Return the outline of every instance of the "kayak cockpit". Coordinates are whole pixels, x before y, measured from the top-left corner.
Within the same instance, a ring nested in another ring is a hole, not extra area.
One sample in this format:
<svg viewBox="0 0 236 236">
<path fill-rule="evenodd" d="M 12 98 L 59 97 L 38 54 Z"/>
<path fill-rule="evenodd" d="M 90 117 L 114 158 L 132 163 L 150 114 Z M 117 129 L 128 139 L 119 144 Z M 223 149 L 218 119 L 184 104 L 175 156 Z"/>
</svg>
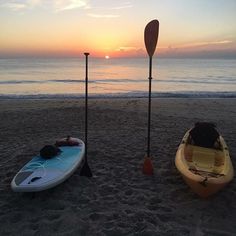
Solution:
<svg viewBox="0 0 236 236">
<path fill-rule="evenodd" d="M 223 151 L 215 149 L 207 148 L 196 146 L 190 144 L 186 144 L 184 148 L 184 158 L 188 166 L 190 171 L 196 174 L 204 176 L 208 175 L 212 177 L 218 177 L 224 175 L 224 169 L 225 157 Z"/>
<path fill-rule="evenodd" d="M 177 168 L 183 177 L 185 181 L 191 188 L 197 194 L 202 197 L 207 197 L 217 192 L 223 188 L 232 180 L 234 175 L 234 171 L 231 160 L 229 154 L 228 148 L 222 136 L 215 130 L 213 125 L 205 123 L 197 123 L 194 128 L 191 129 L 186 132 L 178 149 L 176 154 L 175 163 Z"/>
</svg>

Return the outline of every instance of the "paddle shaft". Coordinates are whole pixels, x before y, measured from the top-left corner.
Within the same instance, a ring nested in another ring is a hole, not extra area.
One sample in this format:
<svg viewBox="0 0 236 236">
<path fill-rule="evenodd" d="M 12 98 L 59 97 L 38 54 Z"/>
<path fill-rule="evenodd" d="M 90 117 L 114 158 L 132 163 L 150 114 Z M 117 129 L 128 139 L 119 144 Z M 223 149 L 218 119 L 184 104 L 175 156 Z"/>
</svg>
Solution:
<svg viewBox="0 0 236 236">
<path fill-rule="evenodd" d="M 88 59 L 89 53 L 84 53 L 84 54 L 86 58 L 86 62 L 85 77 L 85 159 L 87 162 L 87 142 L 88 120 Z"/>
<path fill-rule="evenodd" d="M 86 58 L 85 78 L 85 156 L 85 161 L 80 172 L 80 176 L 92 177 L 92 173 L 90 168 L 88 164 L 87 157 L 87 146 L 88 142 L 87 142 L 88 124 L 88 59 L 89 53 L 84 53 L 84 54 Z"/>
<path fill-rule="evenodd" d="M 151 89 L 152 73 L 152 58 L 150 55 L 149 60 L 149 79 L 148 77 L 149 81 L 149 94 L 148 111 L 148 127 L 147 144 L 147 156 L 150 157 L 150 142 L 151 120 Z"/>
</svg>

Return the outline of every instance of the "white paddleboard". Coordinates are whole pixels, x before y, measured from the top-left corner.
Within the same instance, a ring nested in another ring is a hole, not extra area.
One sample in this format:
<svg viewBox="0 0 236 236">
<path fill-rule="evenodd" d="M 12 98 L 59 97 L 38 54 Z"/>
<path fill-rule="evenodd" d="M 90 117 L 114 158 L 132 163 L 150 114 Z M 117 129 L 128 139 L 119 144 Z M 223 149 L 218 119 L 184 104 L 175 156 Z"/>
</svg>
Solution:
<svg viewBox="0 0 236 236">
<path fill-rule="evenodd" d="M 59 147 L 62 152 L 56 156 L 50 159 L 43 159 L 40 155 L 36 156 L 21 169 L 12 180 L 11 185 L 12 190 L 16 192 L 35 192 L 44 190 L 52 188 L 61 183 L 71 176 L 77 168 L 82 167 L 84 163 L 84 159 L 85 145 L 82 140 L 73 138 L 73 139 L 78 141 L 79 145 L 75 146 L 65 146 Z"/>
</svg>

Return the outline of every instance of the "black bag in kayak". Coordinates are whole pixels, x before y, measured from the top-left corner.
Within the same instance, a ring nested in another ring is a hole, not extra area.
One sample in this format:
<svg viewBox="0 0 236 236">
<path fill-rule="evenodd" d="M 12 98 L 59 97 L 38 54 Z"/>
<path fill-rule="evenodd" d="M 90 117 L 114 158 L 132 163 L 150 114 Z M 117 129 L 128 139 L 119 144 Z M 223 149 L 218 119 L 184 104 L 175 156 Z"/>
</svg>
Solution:
<svg viewBox="0 0 236 236">
<path fill-rule="evenodd" d="M 202 147 L 210 148 L 214 148 L 214 145 L 218 138 L 219 138 L 219 134 L 215 128 L 216 127 L 215 124 L 206 122 L 197 122 L 195 125 L 195 126 L 190 132 L 191 137 L 194 142 L 194 145 Z"/>
</svg>

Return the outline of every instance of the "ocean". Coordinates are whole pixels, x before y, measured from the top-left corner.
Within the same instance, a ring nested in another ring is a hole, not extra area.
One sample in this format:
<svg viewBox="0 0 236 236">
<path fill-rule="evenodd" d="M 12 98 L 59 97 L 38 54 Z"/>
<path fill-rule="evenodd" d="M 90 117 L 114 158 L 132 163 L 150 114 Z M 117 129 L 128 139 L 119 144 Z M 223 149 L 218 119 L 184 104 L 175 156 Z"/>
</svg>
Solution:
<svg viewBox="0 0 236 236">
<path fill-rule="evenodd" d="M 84 81 L 85 75 L 85 58 L 18 58 L 16 59 L 0 59 L 0 98 L 66 98 L 83 97 L 85 85 Z M 152 88 L 152 97 L 236 97 L 236 60 L 208 59 L 166 59 L 153 57 Z M 89 60 L 89 95 L 92 97 L 143 97 L 147 96 L 148 90 L 148 80 L 149 58 L 128 58 L 122 59 L 114 58 L 107 59 L 90 57 Z"/>
</svg>

